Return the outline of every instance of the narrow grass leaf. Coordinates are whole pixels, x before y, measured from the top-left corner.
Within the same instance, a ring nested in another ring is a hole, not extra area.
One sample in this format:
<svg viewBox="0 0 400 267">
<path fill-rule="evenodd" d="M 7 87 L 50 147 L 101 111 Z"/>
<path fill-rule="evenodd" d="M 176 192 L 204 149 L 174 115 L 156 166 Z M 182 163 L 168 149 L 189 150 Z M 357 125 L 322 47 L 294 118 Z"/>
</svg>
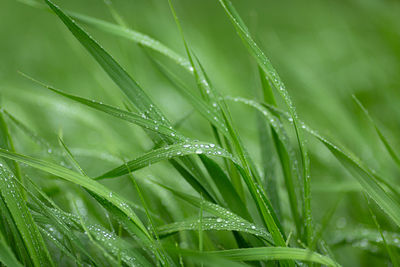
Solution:
<svg viewBox="0 0 400 267">
<path fill-rule="evenodd" d="M 118 194 L 112 192 L 101 184 L 85 176 L 53 163 L 44 161 L 39 159 L 36 159 L 8 151 L 0 148 L 0 156 L 21 162 L 33 167 L 52 174 L 71 182 L 81 186 L 87 189 L 97 195 L 105 199 L 111 203 L 115 208 L 123 213 L 130 218 L 137 228 L 137 232 L 142 236 L 143 234 L 147 238 L 151 240 L 152 239 L 147 230 L 137 216 Z"/>
<path fill-rule="evenodd" d="M 17 259 L 13 253 L 11 249 L 5 241 L 3 236 L 0 231 L 0 262 L 6 266 L 13 267 L 21 267 L 23 266 Z"/>
<path fill-rule="evenodd" d="M 226 221 L 231 222 L 235 222 L 236 226 L 241 227 L 244 232 L 249 229 L 256 230 L 260 233 L 262 232 L 262 235 L 269 244 L 274 244 L 270 234 L 266 232 L 261 228 L 248 221 L 229 210 L 218 205 L 201 199 L 182 192 L 180 192 L 171 188 L 158 183 L 154 182 L 163 188 L 169 191 L 174 195 L 196 207 L 203 208 L 204 212 L 207 212 L 215 216 L 216 216 L 216 220 Z"/>
<path fill-rule="evenodd" d="M 22 74 L 27 78 L 60 95 L 82 104 L 88 106 L 97 110 L 103 112 L 112 116 L 135 124 L 140 126 L 145 129 L 150 130 L 155 132 L 169 137 L 174 140 L 185 140 L 185 138 L 170 127 L 168 127 L 155 120 L 151 120 L 146 116 L 144 114 L 140 115 L 127 111 L 122 110 L 102 103 L 69 94 L 56 89 L 50 86 L 44 84 L 32 78 L 25 74 Z"/>
<path fill-rule="evenodd" d="M 152 150 L 147 153 L 116 168 L 102 175 L 97 178 L 98 179 L 110 178 L 120 176 L 129 173 L 129 171 L 135 171 L 142 168 L 146 167 L 163 160 L 190 155 L 205 155 L 223 157 L 227 158 L 233 161 L 236 161 L 233 156 L 223 149 L 218 147 L 214 144 L 202 142 L 192 141 L 190 142 L 185 142 L 163 147 L 158 149 Z"/>
<path fill-rule="evenodd" d="M 183 221 L 179 222 L 175 222 L 171 224 L 164 225 L 158 228 L 158 233 L 162 236 L 172 234 L 177 232 L 190 230 L 193 231 L 198 231 L 201 223 L 201 231 L 208 231 L 212 230 L 219 231 L 233 231 L 242 232 L 254 235 L 259 237 L 270 242 L 271 240 L 270 234 L 263 228 L 258 227 L 255 225 L 243 220 L 237 221 L 229 220 L 220 218 L 210 217 L 203 217 L 201 222 L 197 219 L 190 219 Z"/>
<path fill-rule="evenodd" d="M 384 145 L 389 154 L 392 158 L 395 163 L 400 167 L 400 159 L 395 151 L 395 149 L 393 149 L 389 142 L 370 115 L 368 111 L 358 99 L 355 95 L 352 95 L 352 96 L 354 100 L 364 113 L 370 122 L 373 126 L 380 139 Z"/>
<path fill-rule="evenodd" d="M 26 205 L 19 186 L 15 180 L 16 178 L 7 165 L 4 160 L 0 160 L 0 192 L 12 216 L 14 222 L 24 242 L 34 266 L 52 266 L 54 265 L 43 239 Z"/>
<path fill-rule="evenodd" d="M 229 0 L 219 0 L 219 1 L 235 28 L 239 37 L 240 37 L 252 56 L 256 59 L 257 63 L 277 90 L 285 102 L 289 110 L 291 116 L 293 120 L 293 124 L 301 154 L 301 158 L 303 170 L 303 204 L 304 208 L 303 211 L 304 215 L 303 217 L 306 236 L 305 240 L 308 244 L 312 242 L 313 230 L 311 208 L 310 181 L 309 160 L 307 150 L 303 140 L 301 129 L 299 127 L 298 116 L 293 103 L 283 83 L 278 74 L 268 59 L 252 38 L 248 30 L 233 6 Z"/>
<path fill-rule="evenodd" d="M 267 260 L 265 261 L 276 260 L 278 261 L 283 260 L 295 260 L 304 261 L 321 264 L 328 266 L 340 266 L 340 265 L 328 257 L 309 250 L 296 248 L 278 247 L 260 247 L 256 248 L 252 248 L 238 249 L 215 251 L 211 252 L 207 252 L 206 255 L 220 256 L 230 260 L 239 261 L 252 261 Z"/>
<path fill-rule="evenodd" d="M 371 171 L 367 166 L 354 156 L 346 152 L 338 146 L 337 146 L 319 134 L 304 123 L 300 122 L 303 129 L 312 135 L 325 145 L 339 161 L 357 180 L 366 192 L 400 228 L 400 204 L 391 197 L 382 187 L 377 181 L 378 176 Z M 264 114 L 267 108 L 268 107 L 284 116 L 284 118 L 290 121 L 290 115 L 275 108 L 270 106 L 265 107 L 258 105 L 253 105 L 254 102 L 250 101 L 246 103 L 252 106 Z M 385 180 L 379 179 L 379 183 Z M 397 189 L 393 189 L 394 193 L 396 193 Z M 389 187 L 391 187 L 389 183 Z"/>
<path fill-rule="evenodd" d="M 151 119 L 159 121 L 160 123 L 168 125 L 169 123 L 158 108 L 154 104 L 147 95 L 140 87 L 118 63 L 91 37 L 58 7 L 48 0 L 44 0 L 47 4 L 63 22 L 80 43 L 82 44 L 110 77 L 119 87 L 133 104 L 137 107 L 140 112 Z"/>
</svg>

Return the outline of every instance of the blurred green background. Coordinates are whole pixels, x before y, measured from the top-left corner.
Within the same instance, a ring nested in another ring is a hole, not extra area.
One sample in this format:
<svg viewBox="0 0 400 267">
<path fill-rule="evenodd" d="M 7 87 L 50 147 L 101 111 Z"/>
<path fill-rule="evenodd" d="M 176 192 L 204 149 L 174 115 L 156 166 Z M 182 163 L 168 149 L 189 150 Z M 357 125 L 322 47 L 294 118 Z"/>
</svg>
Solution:
<svg viewBox="0 0 400 267">
<path fill-rule="evenodd" d="M 268 56 L 286 84 L 301 118 L 311 126 L 349 149 L 383 175 L 394 181 L 399 178 L 399 173 L 370 124 L 351 98 L 353 93 L 361 100 L 396 149 L 400 147 L 400 22 L 400 2 L 393 0 L 304 1 L 234 0 L 234 4 L 255 38 Z M 81 157 L 82 163 L 90 175 L 99 174 L 119 161 L 101 153 L 130 159 L 151 148 L 152 144 L 136 126 L 131 126 L 57 96 L 21 76 L 18 71 L 26 73 L 59 89 L 88 98 L 123 107 L 119 90 L 55 16 L 49 12 L 33 8 L 12 0 L 2 0 L 0 7 L 0 88 L 1 105 L 51 143 L 57 145 L 57 134 L 61 130 L 68 145 Z M 215 87 L 225 95 L 258 98 L 260 86 L 256 65 L 237 36 L 231 24 L 216 0 L 174 0 L 188 42 L 204 65 Z M 344 192 L 339 208 L 330 226 L 332 235 L 338 230 L 354 229 L 360 225 L 374 227 L 365 202 L 355 181 L 323 147 L 308 137 L 311 150 L 314 218 L 318 221 L 329 205 L 335 201 L 339 191 Z M 175 123 L 191 111 L 190 105 L 181 98 L 151 63 L 142 49 L 134 43 L 85 27 L 127 70 L 169 117 Z M 184 56 L 184 49 L 166 0 L 115 0 L 114 7 L 130 27 L 156 38 Z M 258 158 L 256 118 L 253 110 L 233 103 L 231 107 L 235 122 L 251 154 Z M 345 246 L 334 251 L 340 262 L 348 266 L 382 264 L 384 255 L 371 254 L 361 246 L 352 249 Z M 55 1 L 63 8 L 113 22 L 108 7 L 100 0 Z M 181 129 L 187 135 L 200 140 L 212 141 L 207 123 L 195 113 L 184 122 Z M 16 138 L 17 151 L 35 156 L 35 146 L 14 127 L 12 131 Z M 142 175 L 157 175 L 173 182 L 162 167 Z M 386 230 L 398 231 L 391 222 L 380 216 L 380 221 Z M 123 191 L 122 181 L 106 184 Z M 183 71 L 176 71 L 190 83 L 194 84 Z M 332 185 L 338 185 L 336 192 Z M 44 182 L 43 186 L 52 187 Z"/>
</svg>

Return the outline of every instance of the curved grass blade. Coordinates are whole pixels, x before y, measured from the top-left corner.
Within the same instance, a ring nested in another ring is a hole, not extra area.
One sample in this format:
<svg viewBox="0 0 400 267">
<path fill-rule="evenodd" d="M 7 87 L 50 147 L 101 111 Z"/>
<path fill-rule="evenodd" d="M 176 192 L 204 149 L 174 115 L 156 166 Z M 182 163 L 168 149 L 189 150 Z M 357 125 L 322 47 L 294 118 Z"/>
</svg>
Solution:
<svg viewBox="0 0 400 267">
<path fill-rule="evenodd" d="M 0 211 L 2 216 L 0 217 L 1 221 L 0 225 L 4 234 L 8 244 L 13 244 L 13 251 L 20 261 L 25 265 L 34 266 L 29 256 L 29 253 L 25 247 L 24 242 L 20 233 L 12 218 L 12 216 L 4 201 L 4 199 L 0 196 Z"/>
<path fill-rule="evenodd" d="M 340 266 L 340 265 L 328 257 L 309 250 L 297 248 L 279 247 L 260 247 L 256 248 L 252 248 L 238 249 L 215 251 L 211 252 L 206 252 L 205 255 L 220 256 L 230 260 L 237 261 L 253 261 L 268 260 L 266 261 L 274 260 L 278 261 L 283 260 L 294 260 L 305 261 L 322 264 L 328 266 Z"/>
<path fill-rule="evenodd" d="M 371 207 L 371 205 L 367 197 L 364 195 L 367 201 L 369 211 L 378 230 L 380 234 L 382 241 L 387 252 L 390 258 L 393 265 L 394 266 L 400 266 L 399 263 L 397 255 L 392 249 L 393 248 L 389 247 L 384 234 L 376 216 L 373 211 Z"/>
<path fill-rule="evenodd" d="M 178 91 L 193 107 L 202 116 L 221 132 L 224 136 L 229 137 L 229 133 L 223 120 L 216 111 L 212 108 L 210 108 L 208 103 L 203 100 L 198 98 L 199 97 L 194 96 L 190 89 L 174 74 L 165 66 L 160 62 L 153 58 L 150 53 L 149 57 L 154 64 L 157 68 L 166 78 Z"/>
<path fill-rule="evenodd" d="M 222 207 L 216 204 L 201 199 L 182 192 L 180 192 L 171 188 L 158 183 L 153 181 L 156 184 L 165 189 L 169 191 L 176 196 L 184 200 L 194 206 L 200 208 L 222 220 L 236 222 L 238 225 L 243 226 L 248 229 L 260 229 L 260 232 L 262 228 L 256 226 L 252 223 L 246 220 L 234 213 L 229 210 Z M 273 241 L 269 233 L 265 232 L 267 234 L 263 234 L 266 242 L 273 245 Z"/>
<path fill-rule="evenodd" d="M 0 156 L 21 162 L 40 170 L 47 172 L 83 187 L 111 203 L 113 207 L 117 210 L 129 217 L 129 218 L 136 227 L 136 235 L 143 237 L 144 241 L 152 241 L 152 238 L 145 227 L 137 216 L 118 194 L 112 192 L 101 184 L 85 176 L 50 162 L 37 159 L 0 149 Z"/>
<path fill-rule="evenodd" d="M 301 232 L 301 218 L 298 209 L 298 205 L 297 194 L 295 190 L 295 184 L 293 178 L 296 174 L 294 170 L 298 169 L 297 168 L 295 154 L 293 150 L 288 137 L 283 126 L 280 122 L 279 118 L 276 119 L 258 103 L 254 101 L 247 99 L 239 97 L 229 97 L 228 95 L 225 99 L 246 104 L 255 107 L 260 110 L 263 110 L 262 115 L 266 117 L 267 121 L 270 125 L 272 130 L 272 135 L 279 157 L 281 161 L 282 169 L 284 176 L 286 188 L 288 192 L 289 202 L 294 222 L 295 222 L 297 232 L 300 234 Z"/>
<path fill-rule="evenodd" d="M 52 260 L 42 237 L 25 203 L 25 200 L 22 195 L 21 191 L 22 191 L 14 179 L 16 179 L 14 175 L 7 166 L 4 160 L 0 160 L 0 192 L 12 216 L 14 222 L 23 240 L 34 266 L 54 266 Z M 4 150 L 0 148 L 0 150 Z"/>
<path fill-rule="evenodd" d="M 234 212 L 248 220 L 251 220 L 251 217 L 246 207 L 241 198 L 234 187 L 222 168 L 214 161 L 206 156 L 200 155 L 200 157 L 210 176 L 213 180 L 222 196 L 228 207 L 230 207 Z"/>
<path fill-rule="evenodd" d="M 48 89 L 53 92 L 77 102 L 95 109 L 115 117 L 135 124 L 140 126 L 145 129 L 150 130 L 168 137 L 175 140 L 186 140 L 186 138 L 181 135 L 170 127 L 168 127 L 154 120 L 152 120 L 143 115 L 139 115 L 131 112 L 122 110 L 105 104 L 66 93 L 52 87 L 44 84 L 32 78 L 25 74 L 22 75 Z"/>
<path fill-rule="evenodd" d="M 80 43 L 81 43 L 109 76 L 113 80 L 129 99 L 138 109 L 144 115 L 165 125 L 169 125 L 169 123 L 158 108 L 154 104 L 147 95 L 140 87 L 118 63 L 94 40 L 67 15 L 58 7 L 49 0 L 45 0 L 46 3 L 63 22 Z"/>
<path fill-rule="evenodd" d="M 209 155 L 223 157 L 227 158 L 233 161 L 236 161 L 233 156 L 223 149 L 218 147 L 213 144 L 194 141 L 188 142 L 180 143 L 164 147 L 150 151 L 149 152 L 110 171 L 96 178 L 97 179 L 111 178 L 123 175 L 128 173 L 145 167 L 158 162 L 162 160 L 196 154 L 199 155 Z"/>
<path fill-rule="evenodd" d="M 183 221 L 170 224 L 164 225 L 158 228 L 158 233 L 162 236 L 169 235 L 177 232 L 190 230 L 193 231 L 198 231 L 200 224 L 202 231 L 208 231 L 212 230 L 221 231 L 232 231 L 243 232 L 257 236 L 269 242 L 272 240 L 268 232 L 266 232 L 264 228 L 260 228 L 255 225 L 248 222 L 243 222 L 246 220 L 235 221 L 212 217 L 203 217 L 201 222 L 197 219 L 191 219 Z"/>
<path fill-rule="evenodd" d="M 147 35 L 129 28 L 119 19 L 117 19 L 120 25 L 119 25 L 103 20 L 75 12 L 67 11 L 63 11 L 74 19 L 82 23 L 107 33 L 124 38 L 151 49 L 169 58 L 189 72 L 192 72 L 193 70 L 189 61 L 168 47 L 163 44 L 159 41 Z M 45 6 L 35 1 L 27 0 L 16 0 L 18 1 L 36 8 L 44 8 Z M 115 14 L 119 17 L 116 13 L 112 11 L 113 18 L 116 18 Z M 112 8 L 107 2 L 108 7 Z"/>
<path fill-rule="evenodd" d="M 102 20 L 84 15 L 73 12 L 67 12 L 70 16 L 79 21 L 83 23 L 103 31 L 132 41 L 141 45 L 149 48 L 171 59 L 179 65 L 188 71 L 192 73 L 192 69 L 189 61 L 184 58 L 171 49 L 166 46 L 157 40 L 152 38 L 149 36 L 137 31 Z"/>
<path fill-rule="evenodd" d="M 361 109 L 364 113 L 370 122 L 373 126 L 380 139 L 384 145 L 389 154 L 392 158 L 395 163 L 400 167 L 400 159 L 395 151 L 392 147 L 387 139 L 378 127 L 374 120 L 372 118 L 368 111 L 358 99 L 355 95 L 352 95 L 353 99 Z"/>
<path fill-rule="evenodd" d="M 250 54 L 255 58 L 258 64 L 265 74 L 268 79 L 278 91 L 289 110 L 291 116 L 293 120 L 293 124 L 301 154 L 301 158 L 303 171 L 303 203 L 304 207 L 303 212 L 304 214 L 305 240 L 307 244 L 312 243 L 313 229 L 311 207 L 309 160 L 307 150 L 303 140 L 301 129 L 299 128 L 300 124 L 298 120 L 298 116 L 293 103 L 286 89 L 284 84 L 268 59 L 252 38 L 240 17 L 229 0 L 219 0 L 219 2 L 225 11 L 243 42 L 248 49 Z"/>
<path fill-rule="evenodd" d="M 10 248 L 5 241 L 3 236 L 1 232 L 0 233 L 0 263 L 4 264 L 5 266 L 16 267 L 21 267 L 23 266 L 17 259 Z"/>
<path fill-rule="evenodd" d="M 198 69 L 192 59 L 190 50 L 184 38 L 182 29 L 172 4 L 171 0 L 168 0 L 173 15 L 182 37 L 189 60 L 192 66 L 197 83 L 206 100 L 216 101 L 212 105 L 220 109 L 223 118 L 227 126 L 228 135 L 229 141 L 231 141 L 244 168 L 239 171 L 242 175 L 256 203 L 260 213 L 263 219 L 264 223 L 271 232 L 274 237 L 276 243 L 285 247 L 284 233 L 279 225 L 276 215 L 263 189 L 255 184 L 260 185 L 260 180 L 252 162 L 248 156 L 248 154 L 242 144 L 236 131 L 232 125 L 232 121 L 229 110 L 224 102 L 219 100 L 218 94 L 211 86 L 207 76 L 199 61 L 196 63 L 200 64 Z M 244 191 L 240 179 L 235 179 L 233 182 L 240 195 Z M 239 167 L 237 163 L 234 167 Z M 230 176 L 234 178 L 239 176 Z"/>
<path fill-rule="evenodd" d="M 400 204 L 391 197 L 382 187 L 377 181 L 384 182 L 386 186 L 393 191 L 394 194 L 398 195 L 397 190 L 384 180 L 378 176 L 357 158 L 326 139 L 315 131 L 302 122 L 300 122 L 303 129 L 312 135 L 325 145 L 339 161 L 356 179 L 366 192 L 400 228 Z M 268 111 L 266 107 L 267 107 L 282 115 L 286 119 L 290 122 L 290 115 L 273 107 L 269 106 L 254 105 L 255 101 L 246 101 L 248 102 L 243 102 L 257 109 L 263 114 Z"/>
</svg>

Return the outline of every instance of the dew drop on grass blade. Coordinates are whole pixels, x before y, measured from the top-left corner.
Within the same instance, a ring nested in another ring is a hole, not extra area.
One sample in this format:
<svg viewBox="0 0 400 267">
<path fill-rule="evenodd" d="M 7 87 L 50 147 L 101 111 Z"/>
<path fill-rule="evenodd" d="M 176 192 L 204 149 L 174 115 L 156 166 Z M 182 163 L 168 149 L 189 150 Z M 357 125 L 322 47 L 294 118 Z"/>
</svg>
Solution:
<svg viewBox="0 0 400 267">
<path fill-rule="evenodd" d="M 268 59 L 252 38 L 248 30 L 233 6 L 229 0 L 219 0 L 219 1 L 235 28 L 240 38 L 248 49 L 250 54 L 255 58 L 258 64 L 267 76 L 269 81 L 274 85 L 285 102 L 289 110 L 291 116 L 293 120 L 293 124 L 301 153 L 301 157 L 303 170 L 303 201 L 304 209 L 303 211 L 304 215 L 305 239 L 306 243 L 312 242 L 313 230 L 311 208 L 310 183 L 309 160 L 306 147 L 303 140 L 302 131 L 299 127 L 298 116 L 292 101 L 286 89 L 284 84 Z"/>
</svg>

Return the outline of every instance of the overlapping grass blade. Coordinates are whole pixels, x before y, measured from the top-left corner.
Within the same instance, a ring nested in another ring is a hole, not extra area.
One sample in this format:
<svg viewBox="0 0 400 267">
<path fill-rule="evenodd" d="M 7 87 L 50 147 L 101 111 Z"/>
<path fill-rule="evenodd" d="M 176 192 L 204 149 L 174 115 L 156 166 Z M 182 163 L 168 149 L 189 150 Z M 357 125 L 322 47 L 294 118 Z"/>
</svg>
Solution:
<svg viewBox="0 0 400 267">
<path fill-rule="evenodd" d="M 395 251 L 393 251 L 391 247 L 389 247 L 388 243 L 387 243 L 385 235 L 382 229 L 374 212 L 372 211 L 371 204 L 370 204 L 368 199 L 366 198 L 368 204 L 368 208 L 372 218 L 380 234 L 382 241 L 387 252 L 390 258 L 393 265 L 394 266 L 400 266 L 399 263 L 398 257 Z"/>
<path fill-rule="evenodd" d="M 143 237 L 145 242 L 152 241 L 152 238 L 145 227 L 137 216 L 118 194 L 112 192 L 101 184 L 85 176 L 58 165 L 38 159 L 36 159 L 15 153 L 10 152 L 0 148 L 0 156 L 21 162 L 33 167 L 52 174 L 83 187 L 98 196 L 110 202 L 115 209 L 126 215 L 132 222 L 136 226 L 136 235 Z"/>
<path fill-rule="evenodd" d="M 332 143 L 302 122 L 301 121 L 302 128 L 315 137 L 326 146 L 339 161 L 356 179 L 367 193 L 398 226 L 400 226 L 400 204 L 391 197 L 382 187 L 377 180 L 379 177 L 357 158 L 349 153 L 346 152 L 338 146 Z M 263 107 L 262 105 L 254 105 L 255 101 L 246 101 L 245 104 L 252 106 L 264 114 L 268 111 L 266 107 L 268 107 L 282 115 L 286 119 L 290 121 L 290 115 L 275 108 L 270 106 Z M 389 187 L 395 193 L 398 191 L 386 182 Z M 379 182 L 384 182 L 384 179 L 379 179 Z"/>
<path fill-rule="evenodd" d="M 206 255 L 220 256 L 230 260 L 239 261 L 260 261 L 267 260 L 265 261 L 276 260 L 292 260 L 305 261 L 322 264 L 328 266 L 340 266 L 340 265 L 328 257 L 305 249 L 296 248 L 280 247 L 260 247 L 256 248 L 250 248 L 238 249 L 215 251 L 211 252 L 207 252 Z"/>
<path fill-rule="evenodd" d="M 271 241 L 271 236 L 266 232 L 264 228 L 257 227 L 253 224 L 246 222 L 245 224 L 244 220 L 239 221 L 241 222 L 212 217 L 203 217 L 201 222 L 197 219 L 190 219 L 183 221 L 179 222 L 175 222 L 171 224 L 164 225 L 158 228 L 158 233 L 162 236 L 172 234 L 177 232 L 184 231 L 188 230 L 197 231 L 201 225 L 202 231 L 208 231 L 212 230 L 219 231 L 233 231 L 242 232 L 254 235 L 260 237 L 269 242 Z"/>
<path fill-rule="evenodd" d="M 5 236 L 4 237 L 10 247 L 13 248 L 13 251 L 20 262 L 24 265 L 28 265 L 33 266 L 33 264 L 29 256 L 29 252 L 28 252 L 21 235 L 16 225 L 13 220 L 12 216 L 3 198 L 0 198 L 0 211 L 2 215 L 0 218 L 1 222 L 0 227 Z"/>
<path fill-rule="evenodd" d="M 120 88 L 140 112 L 142 116 L 147 117 L 161 124 L 171 127 L 170 123 L 156 106 L 139 86 L 115 60 L 93 39 L 81 28 L 73 21 L 59 8 L 50 1 L 46 0 L 46 2 L 49 6 L 59 17 L 73 34 L 96 60 L 107 73 L 110 77 Z M 194 173 L 195 179 L 204 181 L 205 179 L 199 167 L 189 158 L 182 158 L 181 161 Z M 171 139 L 166 138 L 167 143 L 171 143 Z"/>
<path fill-rule="evenodd" d="M 287 142 L 287 137 L 283 127 L 276 128 L 281 125 L 272 123 L 270 126 L 271 130 L 271 136 L 279 158 L 289 199 L 290 207 L 298 235 L 301 233 L 301 217 L 298 208 L 298 195 L 295 189 L 296 182 L 295 184 L 294 178 L 297 174 L 296 170 L 297 170 L 295 154 L 289 142 Z M 258 66 L 261 81 L 262 95 L 265 103 L 267 103 L 273 106 L 277 106 L 276 100 L 270 83 L 266 77 L 263 70 Z M 268 148 L 262 149 L 264 161 L 271 161 L 271 155 L 267 154 Z M 270 185 L 273 187 L 270 191 L 274 189 L 277 191 L 276 185 L 276 177 L 270 177 Z M 267 146 L 269 140 L 261 140 L 261 146 Z M 262 122 L 260 122 L 258 127 L 264 127 Z M 269 122 L 274 119 L 267 114 L 270 117 Z M 262 131 L 260 134 L 263 134 L 263 129 L 259 129 Z"/>
<path fill-rule="evenodd" d="M 218 147 L 214 144 L 202 142 L 194 141 L 179 143 L 153 150 L 149 151 L 149 152 L 114 169 L 102 175 L 97 178 L 98 179 L 110 178 L 120 176 L 128 173 L 134 171 L 158 162 L 163 160 L 190 155 L 206 155 L 213 156 L 224 157 L 236 162 L 236 159 L 224 149 Z"/>
<path fill-rule="evenodd" d="M 0 160 L 0 190 L 2 197 L 4 200 L 16 226 L 23 240 L 34 266 L 41 266 L 45 265 L 50 266 L 54 265 L 48 251 L 43 239 L 26 205 L 19 186 L 14 179 L 16 179 L 14 175 L 8 167 L 4 160 Z"/>
<path fill-rule="evenodd" d="M 196 207 L 201 208 L 206 212 L 211 214 L 224 221 L 234 222 L 238 225 L 243 228 L 243 231 L 250 229 L 254 230 L 258 229 L 257 231 L 263 232 L 264 239 L 270 244 L 274 244 L 270 234 L 266 232 L 261 228 L 256 226 L 252 223 L 248 221 L 227 209 L 224 208 L 216 204 L 212 203 L 182 192 L 180 192 L 171 188 L 155 182 L 155 183 L 169 191 L 176 196 L 185 201 Z"/>
<path fill-rule="evenodd" d="M 114 107 L 105 104 L 66 93 L 44 84 L 24 74 L 25 77 L 38 83 L 44 87 L 60 95 L 82 104 L 90 107 L 115 117 L 135 124 L 140 126 L 145 129 L 153 131 L 162 135 L 168 136 L 170 138 L 177 141 L 186 139 L 181 135 L 170 127 L 168 127 L 154 120 L 149 119 L 146 116 L 140 115 Z"/>
<path fill-rule="evenodd" d="M 246 207 L 241 198 L 232 184 L 230 180 L 223 170 L 216 162 L 209 158 L 205 156 L 201 155 L 200 157 L 210 176 L 213 180 L 222 196 L 228 207 L 229 207 L 235 212 L 246 219 L 251 220 L 251 217 Z"/>
<path fill-rule="evenodd" d="M 5 241 L 3 236 L 0 231 L 0 263 L 4 264 L 6 266 L 21 267 L 23 266 L 17 259 L 13 253 L 11 249 Z"/>
<path fill-rule="evenodd" d="M 118 63 L 93 39 L 68 16 L 58 7 L 48 0 L 44 0 L 47 4 L 63 22 L 77 39 L 100 65 L 109 76 L 113 80 L 129 99 L 138 109 L 141 113 L 150 118 L 157 121 L 162 124 L 168 125 L 168 122 L 156 105 L 153 103 L 147 95 L 140 87 Z"/>
<path fill-rule="evenodd" d="M 255 58 L 258 64 L 265 74 L 268 79 L 274 86 L 276 88 L 288 107 L 290 114 L 293 120 L 293 124 L 301 153 L 301 157 L 303 172 L 303 207 L 304 205 L 303 216 L 305 231 L 305 240 L 307 244 L 312 242 L 313 230 L 311 208 L 310 183 L 309 160 L 306 147 L 304 143 L 301 130 L 299 127 L 298 116 L 291 99 L 286 89 L 284 84 L 268 59 L 252 38 L 248 30 L 234 8 L 229 0 L 219 0 L 219 1 L 235 28 L 238 34 L 248 49 L 250 54 Z"/>
</svg>

